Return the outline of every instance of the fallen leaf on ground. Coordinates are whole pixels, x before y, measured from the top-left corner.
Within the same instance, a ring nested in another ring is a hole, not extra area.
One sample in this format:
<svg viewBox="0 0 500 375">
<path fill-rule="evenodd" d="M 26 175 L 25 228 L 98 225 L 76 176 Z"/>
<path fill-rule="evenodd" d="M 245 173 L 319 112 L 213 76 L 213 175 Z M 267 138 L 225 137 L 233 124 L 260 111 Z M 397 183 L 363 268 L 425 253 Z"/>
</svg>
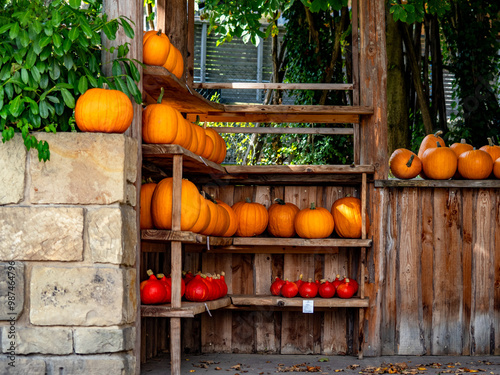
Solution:
<svg viewBox="0 0 500 375">
<path fill-rule="evenodd" d="M 241 364 L 238 364 L 231 367 L 231 369 L 232 369 L 240 371 L 241 369 Z"/>
</svg>

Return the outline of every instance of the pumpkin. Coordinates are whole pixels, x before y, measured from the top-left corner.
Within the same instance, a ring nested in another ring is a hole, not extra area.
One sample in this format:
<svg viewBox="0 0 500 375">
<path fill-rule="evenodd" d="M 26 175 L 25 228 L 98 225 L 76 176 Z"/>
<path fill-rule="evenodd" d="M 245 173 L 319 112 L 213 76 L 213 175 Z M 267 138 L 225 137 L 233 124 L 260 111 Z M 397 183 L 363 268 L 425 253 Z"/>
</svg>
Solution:
<svg viewBox="0 0 500 375">
<path fill-rule="evenodd" d="M 457 158 L 464 152 L 468 151 L 473 150 L 474 147 L 472 145 L 468 144 L 467 144 L 465 139 L 461 139 L 461 142 L 457 143 L 453 143 L 450 147 L 455 153 L 457 156 Z"/>
<path fill-rule="evenodd" d="M 491 157 L 493 161 L 497 160 L 500 156 L 500 146 L 494 145 L 494 144 L 491 138 L 487 138 L 488 142 L 488 145 L 483 146 L 479 149 L 485 151 L 491 156 Z"/>
<path fill-rule="evenodd" d="M 191 135 L 189 144 L 186 145 L 186 148 L 190 151 L 194 153 L 198 150 L 198 138 L 196 135 L 196 130 L 194 129 L 194 125 L 190 122 L 183 118 L 183 121 L 186 127 L 190 129 L 188 131 Z"/>
<path fill-rule="evenodd" d="M 209 209 L 210 215 L 210 222 L 208 226 L 202 231 L 200 233 L 207 236 L 214 235 L 215 232 L 217 228 L 217 223 L 219 216 L 219 212 L 215 203 L 210 199 L 205 196 L 202 198 L 205 199 L 207 205 Z"/>
<path fill-rule="evenodd" d="M 320 284 L 318 291 L 319 295 L 323 298 L 333 298 L 336 292 L 336 288 L 332 283 L 327 280 L 323 279 Z"/>
<path fill-rule="evenodd" d="M 158 280 L 154 274 L 151 274 L 147 282 L 140 291 L 140 296 L 142 304 L 155 304 L 162 303 L 166 298 L 167 292 L 163 284 Z"/>
<path fill-rule="evenodd" d="M 164 65 L 170 52 L 171 48 L 171 44 L 169 39 L 167 35 L 160 30 L 156 32 L 152 30 L 143 35 L 143 62 L 148 65 L 160 66 Z"/>
<path fill-rule="evenodd" d="M 418 153 L 418 157 L 422 160 L 422 157 L 425 151 L 430 148 L 436 148 L 437 146 L 437 142 L 439 142 L 443 148 L 444 147 L 446 146 L 444 140 L 439 136 L 443 133 L 440 129 L 436 133 L 425 136 L 420 145 Z"/>
<path fill-rule="evenodd" d="M 225 234 L 229 227 L 230 223 L 230 217 L 229 212 L 215 201 L 214 203 L 215 203 L 217 210 L 218 219 L 217 220 L 217 224 L 213 234 L 215 236 L 222 236 Z"/>
<path fill-rule="evenodd" d="M 208 204 L 205 199 L 200 199 L 200 214 L 198 219 L 194 225 L 190 230 L 191 231 L 195 233 L 201 233 L 209 226 L 211 218 L 211 215 L 210 210 Z"/>
<path fill-rule="evenodd" d="M 204 132 L 205 138 L 205 147 L 203 151 L 202 151 L 200 155 L 205 158 L 208 159 L 212 153 L 214 148 L 214 142 L 212 138 L 207 135 L 206 130 L 202 128 Z"/>
<path fill-rule="evenodd" d="M 174 51 L 176 55 L 175 61 L 175 65 L 171 72 L 174 75 L 179 79 L 182 77 L 184 70 L 184 62 L 182 54 L 179 49 L 175 48 Z"/>
<path fill-rule="evenodd" d="M 207 137 L 203 128 L 195 124 L 192 124 L 193 133 L 193 137 L 197 137 L 197 149 L 193 152 L 197 154 L 198 155 L 202 155 L 202 154 L 206 147 L 206 141 Z"/>
<path fill-rule="evenodd" d="M 75 121 L 77 126 L 80 131 L 87 132 L 122 133 L 128 129 L 132 122 L 134 113 L 132 103 L 128 96 L 118 90 L 114 90 L 97 88 L 93 88 L 88 90 L 82 95 L 78 99 L 75 106 Z"/>
<path fill-rule="evenodd" d="M 500 179 L 500 158 L 499 158 L 495 160 L 493 168 L 493 173 L 496 178 Z"/>
<path fill-rule="evenodd" d="M 238 227 L 238 217 L 237 217 L 235 212 L 234 211 L 229 205 L 224 202 L 220 200 L 216 200 L 217 204 L 223 208 L 228 212 L 229 218 L 229 225 L 227 229 L 221 236 L 225 237 L 229 237 L 233 236 L 236 232 Z"/>
<path fill-rule="evenodd" d="M 270 290 L 272 295 L 277 296 L 279 296 L 281 293 L 281 289 L 282 287 L 285 283 L 285 281 L 281 279 L 277 276 L 275 279 L 275 280 L 271 285 Z"/>
<path fill-rule="evenodd" d="M 188 124 L 188 123 L 179 111 L 176 111 L 178 127 L 176 138 L 171 143 L 179 145 L 186 149 L 190 147 L 192 140 L 192 128 Z"/>
<path fill-rule="evenodd" d="M 177 64 L 177 60 L 179 55 L 181 55 L 179 51 L 179 54 L 176 53 L 177 48 L 173 45 L 171 45 L 171 47 L 165 62 L 162 66 L 171 73 L 175 68 Z"/>
<path fill-rule="evenodd" d="M 335 230 L 338 235 L 343 238 L 361 238 L 362 234 L 361 202 L 359 198 L 347 196 L 335 201 L 330 209 L 335 222 Z M 366 220 L 367 232 L 369 226 L 368 219 Z"/>
<path fill-rule="evenodd" d="M 173 177 L 168 177 L 159 182 L 155 190 L 152 198 L 151 209 L 153 221 L 156 228 L 163 229 L 172 229 L 172 205 L 173 183 Z M 182 179 L 181 206 L 181 230 L 186 231 L 190 230 L 196 223 L 200 214 L 201 206 L 201 197 L 196 186 L 187 179 Z"/>
<path fill-rule="evenodd" d="M 454 176 L 457 169 L 458 159 L 454 151 L 453 151 L 448 147 L 442 147 L 439 141 L 436 146 L 438 147 L 427 149 L 422 156 L 423 170 L 427 178 L 438 180 L 447 180 Z"/>
<path fill-rule="evenodd" d="M 294 282 L 289 282 L 291 281 L 286 280 L 284 285 L 281 288 L 280 292 L 283 297 L 287 298 L 291 298 L 295 297 L 298 293 L 299 288 L 297 286 Z"/>
<path fill-rule="evenodd" d="M 295 204 L 288 202 L 285 203 L 282 199 L 276 198 L 274 203 L 269 207 L 268 211 L 269 217 L 269 221 L 267 229 L 270 234 L 276 237 L 282 237 L 286 238 L 295 236 L 296 233 L 294 224 L 294 220 L 296 215 L 300 210 Z"/>
<path fill-rule="evenodd" d="M 313 201 L 309 207 L 301 210 L 296 214 L 294 221 L 295 229 L 298 235 L 302 238 L 325 238 L 330 236 L 334 229 L 334 221 L 333 217 L 329 211 L 322 207 L 317 207 Z"/>
<path fill-rule="evenodd" d="M 145 183 L 141 185 L 140 199 L 140 229 L 150 229 L 154 228 L 151 213 L 151 202 L 153 194 L 157 184 L 153 182 L 148 182 L 150 183 Z"/>
<path fill-rule="evenodd" d="M 491 174 L 493 170 L 493 161 L 489 153 L 480 149 L 478 150 L 473 150 L 467 151 L 461 154 L 458 158 L 458 171 L 463 178 L 468 179 L 472 179 L 476 180 L 484 179 L 488 178 Z"/>
<path fill-rule="evenodd" d="M 352 283 L 350 279 L 346 278 L 345 278 L 341 284 L 337 287 L 336 291 L 338 296 L 345 299 L 350 298 L 356 293 L 357 287 L 358 286 L 353 283 Z"/>
<path fill-rule="evenodd" d="M 147 143 L 166 144 L 173 143 L 177 136 L 178 128 L 178 110 L 169 105 L 161 103 L 165 89 L 161 88 L 161 93 L 156 104 L 150 104 L 143 110 L 142 117 L 142 140 Z"/>
<path fill-rule="evenodd" d="M 403 179 L 411 179 L 417 176 L 421 172 L 422 166 L 421 161 L 416 154 L 407 149 L 401 148 L 395 150 L 392 154 L 389 160 L 389 164 L 391 172 L 396 178 Z"/>
<path fill-rule="evenodd" d="M 301 285 L 299 289 L 299 295 L 304 298 L 312 298 L 316 297 L 318 293 L 318 289 L 319 285 L 315 282 L 314 283 L 310 277 L 309 280 Z"/>
<path fill-rule="evenodd" d="M 214 144 L 214 147 L 212 153 L 207 159 L 219 164 L 223 162 L 226 156 L 227 148 L 224 139 L 212 128 L 206 128 L 205 130 L 207 135 L 211 138 Z"/>
<path fill-rule="evenodd" d="M 238 228 L 235 235 L 242 237 L 248 237 L 260 235 L 264 232 L 268 224 L 268 212 L 264 205 L 252 201 L 247 197 L 244 203 L 236 204 L 232 207 L 238 219 Z"/>
<path fill-rule="evenodd" d="M 185 294 L 185 298 L 190 301 L 197 302 L 202 302 L 207 300 L 209 295 L 209 289 L 206 283 L 204 282 L 202 277 L 198 273 L 186 286 Z"/>
</svg>

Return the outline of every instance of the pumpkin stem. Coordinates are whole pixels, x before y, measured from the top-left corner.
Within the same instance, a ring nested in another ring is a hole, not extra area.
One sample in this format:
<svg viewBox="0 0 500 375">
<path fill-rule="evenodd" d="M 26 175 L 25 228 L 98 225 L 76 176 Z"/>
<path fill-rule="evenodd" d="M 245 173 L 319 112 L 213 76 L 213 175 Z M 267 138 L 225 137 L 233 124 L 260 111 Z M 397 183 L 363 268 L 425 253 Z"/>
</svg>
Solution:
<svg viewBox="0 0 500 375">
<path fill-rule="evenodd" d="M 221 273 L 221 276 L 225 276 L 225 272 L 223 270 Z"/>
<path fill-rule="evenodd" d="M 205 198 L 211 201 L 212 203 L 217 204 L 217 203 L 213 197 L 209 194 L 203 191 Z"/>
<path fill-rule="evenodd" d="M 286 204 L 283 200 L 279 198 L 275 198 L 274 201 L 279 204 L 281 205 L 285 205 Z"/>
<path fill-rule="evenodd" d="M 311 210 L 315 210 L 316 208 L 315 202 L 312 202 L 310 208 Z"/>
<path fill-rule="evenodd" d="M 437 137 L 441 135 L 442 133 L 443 135 L 443 131 L 441 130 L 439 130 L 435 132 L 434 135 L 435 136 Z"/>
<path fill-rule="evenodd" d="M 411 155 L 409 160 L 406 164 L 407 167 L 410 168 L 414 159 L 415 155 Z"/>
<path fill-rule="evenodd" d="M 350 279 L 349 278 L 345 278 L 344 281 L 344 282 L 349 283 L 350 281 Z"/>
<path fill-rule="evenodd" d="M 159 279 L 160 279 L 166 276 L 162 273 L 160 273 L 155 276 Z"/>
<path fill-rule="evenodd" d="M 439 141 L 437 141 L 437 147 L 442 147 Z"/>
<path fill-rule="evenodd" d="M 322 283 L 322 284 L 328 281 L 327 279 L 322 279 L 321 278 L 320 283 Z"/>
<path fill-rule="evenodd" d="M 154 274 L 154 272 L 150 269 L 148 270 L 147 271 L 147 275 L 150 276 Z"/>
<path fill-rule="evenodd" d="M 466 144 L 466 140 L 462 138 L 461 141 L 462 144 Z"/>
<path fill-rule="evenodd" d="M 489 137 L 487 138 L 489 146 L 494 146 L 494 145 L 493 141 L 491 137 Z"/>
<path fill-rule="evenodd" d="M 252 203 L 251 199 L 248 197 L 246 197 L 245 200 L 246 203 Z"/>
<path fill-rule="evenodd" d="M 162 29 L 158 29 L 160 30 L 156 33 L 156 35 L 161 36 L 162 32 Z"/>
<path fill-rule="evenodd" d="M 161 91 L 157 101 L 157 104 L 161 104 L 164 94 L 164 89 L 165 88 L 161 87 Z"/>
</svg>

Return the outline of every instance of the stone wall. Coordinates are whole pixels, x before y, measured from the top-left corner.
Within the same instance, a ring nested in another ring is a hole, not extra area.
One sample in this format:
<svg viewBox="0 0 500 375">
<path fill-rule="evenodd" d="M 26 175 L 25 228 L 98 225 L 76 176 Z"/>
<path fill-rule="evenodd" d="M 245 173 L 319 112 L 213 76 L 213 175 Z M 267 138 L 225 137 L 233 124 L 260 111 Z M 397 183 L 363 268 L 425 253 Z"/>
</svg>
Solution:
<svg viewBox="0 0 500 375">
<path fill-rule="evenodd" d="M 0 374 L 86 374 L 134 374 L 136 366 L 134 349 L 136 337 L 135 326 L 138 299 L 136 292 L 136 270 L 137 232 L 135 204 L 136 200 L 135 182 L 137 174 L 137 142 L 129 137 L 117 134 L 80 133 L 39 134 L 37 138 L 49 141 L 51 155 L 49 162 L 39 162 L 36 151 L 27 152 L 20 136 L 4 144 L 0 143 L 0 353 Z"/>
</svg>

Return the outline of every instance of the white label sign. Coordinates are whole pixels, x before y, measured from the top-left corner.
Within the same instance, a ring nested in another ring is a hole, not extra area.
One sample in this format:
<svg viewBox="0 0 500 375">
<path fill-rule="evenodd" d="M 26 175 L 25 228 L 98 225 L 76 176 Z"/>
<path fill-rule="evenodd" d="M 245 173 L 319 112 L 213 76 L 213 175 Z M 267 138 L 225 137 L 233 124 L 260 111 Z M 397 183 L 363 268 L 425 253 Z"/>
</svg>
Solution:
<svg viewBox="0 0 500 375">
<path fill-rule="evenodd" d="M 304 300 L 303 303 L 303 313 L 313 313 L 314 311 L 314 301 L 312 300 Z"/>
</svg>

